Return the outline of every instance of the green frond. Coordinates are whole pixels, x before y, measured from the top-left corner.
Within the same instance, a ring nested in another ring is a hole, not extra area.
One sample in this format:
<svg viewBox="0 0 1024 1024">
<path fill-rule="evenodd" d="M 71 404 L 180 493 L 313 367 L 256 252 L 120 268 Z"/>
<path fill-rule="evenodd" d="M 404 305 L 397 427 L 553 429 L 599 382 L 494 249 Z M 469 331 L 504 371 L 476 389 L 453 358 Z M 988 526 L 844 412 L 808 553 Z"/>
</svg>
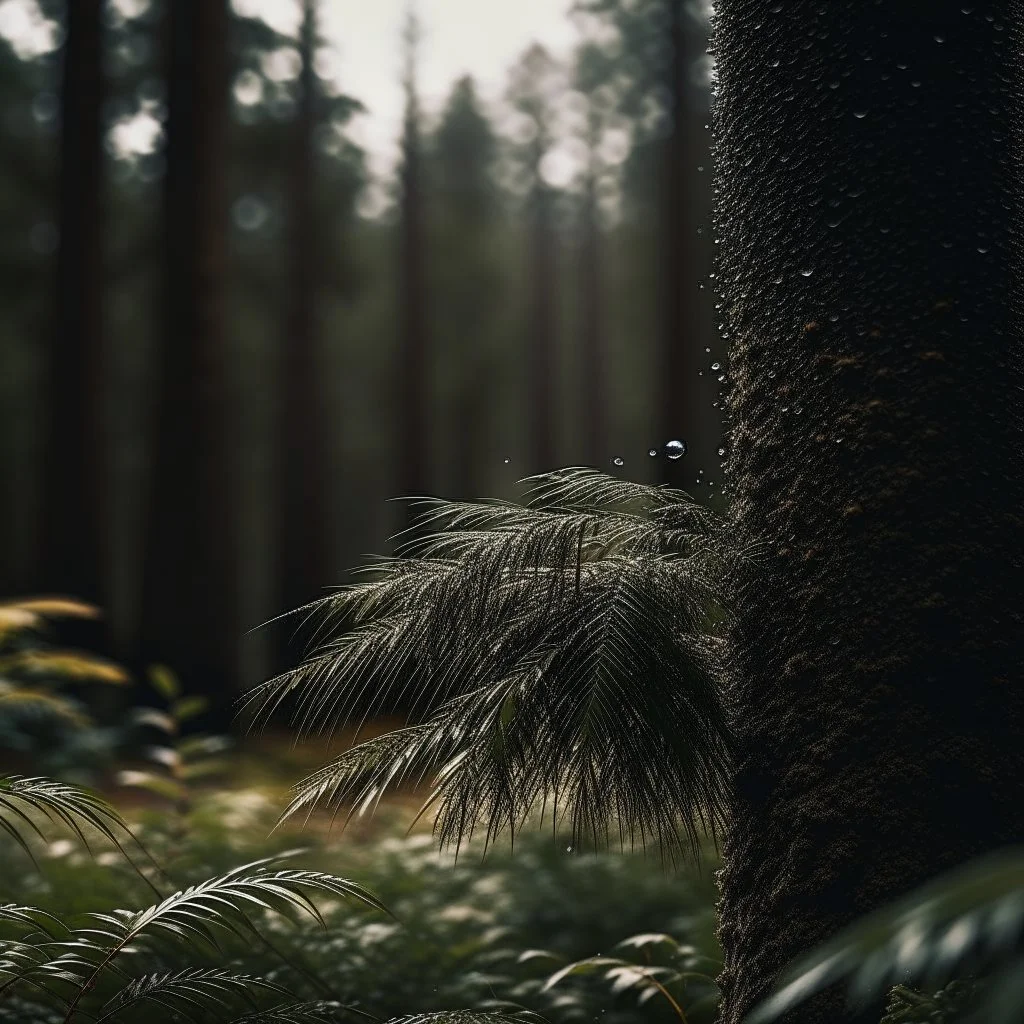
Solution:
<svg viewBox="0 0 1024 1024">
<path fill-rule="evenodd" d="M 59 695 L 29 687 L 17 685 L 0 680 L 0 717 L 8 728 L 12 726 L 21 729 L 34 729 L 58 727 L 73 730 L 85 728 L 90 724 L 90 719 L 71 701 Z"/>
<path fill-rule="evenodd" d="M 322 1000 L 290 1003 L 255 1011 L 234 1019 L 230 1024 L 332 1024 L 344 1018 L 355 1017 L 366 1019 L 375 1019 L 363 1011 L 335 1002 Z"/>
<path fill-rule="evenodd" d="M 975 1016 L 968 1018 L 989 1024 L 1015 1024 L 1024 1000 L 1024 977 L 1020 962 L 1020 945 L 1024 930 L 1024 847 L 1016 847 L 979 859 L 928 884 L 904 899 L 861 920 L 795 964 L 772 995 L 750 1014 L 746 1024 L 769 1024 L 816 993 L 836 983 L 846 982 L 852 1003 L 883 996 L 889 988 L 899 983 L 933 991 L 955 979 L 978 978 L 978 1003 L 969 1007 Z"/>
<path fill-rule="evenodd" d="M 208 1014 L 216 1014 L 223 1019 L 225 1013 L 245 1002 L 255 1010 L 257 996 L 267 992 L 287 996 L 288 992 L 278 984 L 262 978 L 231 973 L 225 970 L 193 968 L 181 971 L 150 974 L 135 979 L 104 1004 L 99 1011 L 95 1024 L 110 1020 L 129 1008 L 145 1003 L 158 1006 L 179 1018 L 190 1021 L 208 1020 Z"/>
<path fill-rule="evenodd" d="M 512 1014 L 493 1012 L 481 1012 L 466 1010 L 448 1010 L 400 1017 L 389 1020 L 386 1024 L 524 1024 L 524 1022 L 542 1022 L 544 1018 L 530 1011 L 524 1011 L 520 1014 Z"/>
<path fill-rule="evenodd" d="M 680 492 L 620 481 L 589 469 L 533 478 L 535 507 L 506 503 L 428 502 L 421 533 L 406 546 L 416 556 L 384 561 L 372 569 L 375 576 L 320 601 L 321 623 L 316 645 L 303 665 L 254 689 L 246 701 L 258 720 L 288 701 L 300 730 L 330 732 L 353 720 L 357 707 L 366 717 L 405 706 L 422 724 L 359 744 L 298 785 L 286 816 L 324 804 L 336 812 L 346 803 L 371 807 L 384 788 L 436 773 L 437 784 L 428 805 L 437 806 L 436 828 L 442 841 L 457 843 L 484 822 L 488 840 L 505 828 L 516 830 L 538 805 L 580 839 L 607 836 L 696 852 L 701 832 L 713 833 L 724 815 L 729 754 L 712 622 L 722 612 L 716 589 L 726 548 L 717 518 Z"/>
<path fill-rule="evenodd" d="M 47 619 L 62 618 L 95 619 L 100 616 L 100 610 L 95 606 L 72 598 L 62 597 L 38 597 L 0 603 L 0 643 L 28 631 L 35 631 L 41 629 Z"/>
<path fill-rule="evenodd" d="M 29 677 L 47 677 L 57 681 L 90 682 L 124 685 L 130 682 L 130 676 L 124 668 L 112 662 L 84 652 L 74 651 L 55 651 L 33 649 L 19 651 L 0 659 L 0 672 L 6 676 Z"/>
<path fill-rule="evenodd" d="M 46 911 L 34 907 L 15 904 L 0 904 L 0 922 L 14 922 L 25 926 L 32 930 L 39 930 L 52 937 L 55 931 L 66 931 L 65 927 L 61 921 Z"/>
<path fill-rule="evenodd" d="M 138 951 L 145 940 L 157 940 L 191 950 L 218 951 L 218 935 L 226 932 L 248 943 L 261 932 L 255 916 L 273 912 L 292 920 L 306 915 L 325 928 L 325 923 L 311 896 L 318 893 L 349 899 L 387 913 L 386 909 L 372 893 L 355 883 L 325 872 L 297 869 L 273 869 L 273 858 L 250 863 L 178 892 L 139 912 L 92 913 L 88 916 L 96 925 L 74 932 L 72 942 L 59 944 L 77 957 L 74 964 L 78 971 L 69 973 L 76 990 L 68 1002 L 68 1020 L 106 972 L 119 972 L 118 961 L 127 950 Z M 175 1002 L 196 997 L 187 978 L 164 976 L 130 989 L 132 999 L 162 994 Z M 210 999 L 224 995 L 225 977 L 202 976 L 196 984 Z"/>
<path fill-rule="evenodd" d="M 98 833 L 127 857 L 122 844 L 124 838 L 134 839 L 128 827 L 118 813 L 102 799 L 84 788 L 38 777 L 12 776 L 0 777 L 0 831 L 5 832 L 31 856 L 26 837 L 32 834 L 45 839 L 36 820 L 31 816 L 32 812 L 52 822 L 64 825 L 88 848 L 87 829 Z"/>
<path fill-rule="evenodd" d="M 252 917 L 254 912 L 272 911 L 288 917 L 305 913 L 322 926 L 323 920 L 309 893 L 328 894 L 361 903 L 386 913 L 386 908 L 373 894 L 358 884 L 328 873 L 302 869 L 272 869 L 273 860 L 264 860 L 236 867 L 225 874 L 180 891 L 141 911 L 128 915 L 92 914 L 92 918 L 102 924 L 106 930 L 93 932 L 115 940 L 115 947 L 120 949 L 144 935 L 154 935 L 175 940 L 195 941 L 216 949 L 216 929 L 223 929 L 243 936 L 256 930 Z"/>
</svg>

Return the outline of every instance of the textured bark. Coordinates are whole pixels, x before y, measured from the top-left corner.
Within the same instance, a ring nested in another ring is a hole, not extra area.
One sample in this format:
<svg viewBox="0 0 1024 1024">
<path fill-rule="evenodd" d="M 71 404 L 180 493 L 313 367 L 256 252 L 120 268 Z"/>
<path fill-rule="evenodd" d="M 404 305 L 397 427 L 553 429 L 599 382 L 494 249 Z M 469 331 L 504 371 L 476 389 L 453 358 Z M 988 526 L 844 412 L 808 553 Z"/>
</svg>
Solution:
<svg viewBox="0 0 1024 1024">
<path fill-rule="evenodd" d="M 279 580 L 281 608 L 292 609 L 313 599 L 329 581 L 332 564 L 330 548 L 328 457 L 327 447 L 329 436 L 318 353 L 318 305 L 321 261 L 325 258 L 314 212 L 315 170 L 314 134 L 317 121 L 317 84 L 313 61 L 316 33 L 314 0 L 305 0 L 301 40 L 302 66 L 298 104 L 290 154 L 287 310 L 282 348 L 283 421 L 280 436 Z"/>
<path fill-rule="evenodd" d="M 224 324 L 226 209 L 223 177 L 227 107 L 227 0 L 174 0 L 167 12 L 170 49 L 163 236 L 164 268 L 163 329 L 156 432 L 146 538 L 139 659 L 164 662 L 179 672 L 190 689 L 202 689 L 224 710 L 238 688 L 239 613 L 236 491 L 233 468 L 233 420 Z"/>
<path fill-rule="evenodd" d="M 429 330 L 424 262 L 424 223 L 420 114 L 415 81 L 415 61 L 419 28 L 411 14 L 405 33 L 406 59 L 406 103 L 403 144 L 400 260 L 399 264 L 400 384 L 399 480 L 401 496 L 425 496 L 429 487 L 430 427 L 427 409 Z M 415 521 L 417 510 L 410 506 L 408 516 L 409 526 Z"/>
<path fill-rule="evenodd" d="M 723 1024 L 737 1024 L 788 961 L 862 914 L 961 861 L 1024 837 L 1024 709 L 1022 619 L 1021 327 L 1016 297 L 1019 195 L 1011 130 L 1019 127 L 1020 4 L 1013 2 L 870 3 L 865 0 L 717 0 L 715 34 L 720 89 L 716 118 L 721 288 L 731 341 L 730 481 L 739 541 L 763 545 L 761 558 L 734 581 L 738 623 L 732 640 L 737 762 L 734 819 L 722 876 L 721 935 L 725 951 Z M 788 1018 L 806 1024 L 835 1024 L 856 1018 L 829 992 Z"/>
<path fill-rule="evenodd" d="M 49 357 L 48 417 L 44 454 L 44 495 L 41 526 L 41 567 L 43 588 L 104 602 L 106 549 L 103 339 L 103 129 L 101 112 L 105 93 L 103 66 L 103 5 L 100 0 L 82 0 L 69 4 L 61 99 L 61 142 L 59 200 L 60 245 L 58 250 L 53 332 Z"/>
</svg>

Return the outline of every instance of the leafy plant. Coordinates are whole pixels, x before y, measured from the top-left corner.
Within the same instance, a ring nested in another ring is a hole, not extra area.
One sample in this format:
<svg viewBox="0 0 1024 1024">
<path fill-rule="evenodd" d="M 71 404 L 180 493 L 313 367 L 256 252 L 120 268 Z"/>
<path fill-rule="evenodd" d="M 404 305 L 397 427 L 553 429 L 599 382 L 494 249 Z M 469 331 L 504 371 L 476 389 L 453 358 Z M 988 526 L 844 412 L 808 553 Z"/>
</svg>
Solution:
<svg viewBox="0 0 1024 1024">
<path fill-rule="evenodd" d="M 231 747 L 227 737 L 198 734 L 184 735 L 184 727 L 207 709 L 208 701 L 200 695 L 185 696 L 175 675 L 164 666 L 153 666 L 148 674 L 153 688 L 165 701 L 165 708 L 143 707 L 135 708 L 131 716 L 135 732 L 157 737 L 156 741 L 142 744 L 146 767 L 122 769 L 116 779 L 121 786 L 142 790 L 168 801 L 179 814 L 186 814 L 193 802 L 195 784 L 218 776 L 224 769 L 223 753 Z"/>
<path fill-rule="evenodd" d="M 16 904 L 0 905 L 0 927 L 17 930 L 16 938 L 0 938 L 0 1002 L 6 1001 L 5 1020 L 130 1020 L 133 1012 L 151 1003 L 170 1009 L 185 1020 L 320 1021 L 335 1019 L 341 1004 L 328 1000 L 301 1000 L 277 980 L 201 964 L 181 966 L 183 958 L 224 955 L 224 939 L 263 944 L 274 951 L 265 934 L 264 918 L 271 913 L 296 921 L 306 915 L 326 929 L 326 922 L 312 897 L 317 894 L 351 901 L 386 912 L 380 901 L 364 887 L 324 871 L 283 867 L 274 859 L 263 859 L 180 890 L 139 911 L 93 912 L 81 926 L 41 908 Z M 43 837 L 33 814 L 63 824 L 86 845 L 89 829 L 121 849 L 122 834 L 131 835 L 120 816 L 102 800 L 84 790 L 43 779 L 10 777 L 0 780 L 0 821 L 4 832 L 28 852 L 31 836 Z M 143 973 L 130 972 L 124 965 L 125 960 L 144 967 Z"/>
<path fill-rule="evenodd" d="M 120 666 L 88 652 L 66 649 L 53 645 L 49 630 L 54 619 L 92 620 L 100 617 L 97 607 L 68 598 L 42 597 L 0 603 L 0 746 L 8 752 L 30 757 L 46 771 L 78 770 L 110 757 L 116 739 L 110 732 L 98 729 L 86 702 L 79 698 L 83 688 L 93 686 L 123 686 L 130 681 L 128 673 Z"/>
<path fill-rule="evenodd" d="M 32 852 L 26 837 L 33 835 L 44 838 L 37 819 L 41 818 L 67 827 L 88 847 L 86 830 L 94 831 L 124 852 L 122 844 L 125 837 L 131 837 L 130 830 L 118 813 L 103 800 L 81 787 L 73 786 L 38 777 L 0 776 L 0 830 L 8 835 L 31 857 Z"/>
<path fill-rule="evenodd" d="M 435 826 L 442 842 L 459 843 L 483 821 L 488 842 L 505 829 L 517 831 L 535 808 L 569 830 L 573 844 L 604 841 L 613 832 L 624 842 L 654 843 L 671 856 L 684 849 L 697 854 L 701 833 L 714 834 L 724 815 L 729 759 L 723 696 L 715 671 L 720 651 L 714 625 L 724 614 L 716 589 L 733 556 L 716 515 L 681 492 L 619 480 L 591 470 L 577 469 L 535 477 L 526 504 L 431 502 L 403 556 L 372 567 L 373 577 L 301 610 L 319 619 L 313 652 L 297 669 L 255 688 L 245 704 L 258 722 L 291 700 L 294 720 L 303 731 L 334 731 L 363 713 L 363 719 L 401 705 L 420 723 L 359 743 L 298 785 L 285 817 L 315 809 L 372 808 L 387 788 L 437 776 L 426 806 L 436 805 Z"/>
<path fill-rule="evenodd" d="M 1024 848 L 1014 847 L 977 860 L 926 885 L 904 899 L 861 920 L 794 965 L 776 992 L 750 1014 L 747 1024 L 769 1024 L 811 996 L 836 982 L 846 982 L 852 1003 L 883 996 L 890 987 L 899 983 L 890 1000 L 886 1024 L 897 1022 L 940 1021 L 949 1024 L 1013 1024 L 1019 1020 L 1024 1000 Z M 907 987 L 912 984 L 924 990 L 918 993 Z"/>
<path fill-rule="evenodd" d="M 701 948 L 689 943 L 682 943 L 667 933 L 640 933 L 620 941 L 615 948 L 620 951 L 619 956 L 595 955 L 563 965 L 545 980 L 539 992 L 546 993 L 582 977 L 597 977 L 603 982 L 612 997 L 633 997 L 637 1006 L 643 1006 L 653 999 L 664 1001 L 678 1018 L 691 1024 L 701 1021 L 712 1021 L 716 1012 L 719 994 L 715 976 L 721 966 L 721 958 L 713 940 L 701 944 Z M 547 950 L 530 949 L 519 955 L 519 962 L 555 963 L 561 958 Z M 703 921 L 709 941 L 714 927 L 714 914 L 710 912 Z M 690 922 L 686 931 L 699 933 L 702 929 Z"/>
</svg>

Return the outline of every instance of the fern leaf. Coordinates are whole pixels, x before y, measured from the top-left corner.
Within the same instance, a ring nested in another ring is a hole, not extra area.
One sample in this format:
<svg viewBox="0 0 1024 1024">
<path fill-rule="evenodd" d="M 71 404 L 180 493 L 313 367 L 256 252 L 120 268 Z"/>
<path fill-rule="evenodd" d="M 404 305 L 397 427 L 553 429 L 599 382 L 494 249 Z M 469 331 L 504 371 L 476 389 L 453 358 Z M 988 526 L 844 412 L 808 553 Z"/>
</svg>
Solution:
<svg viewBox="0 0 1024 1024">
<path fill-rule="evenodd" d="M 258 718 L 289 702 L 301 730 L 332 732 L 364 708 L 364 718 L 405 705 L 422 724 L 359 744 L 298 785 L 286 815 L 310 811 L 315 805 L 371 807 L 387 787 L 433 775 L 438 779 L 428 805 L 436 809 L 435 827 L 442 841 L 456 844 L 484 823 L 489 841 L 501 830 L 519 828 L 538 805 L 581 840 L 619 832 L 673 853 L 684 848 L 697 855 L 701 833 L 715 834 L 725 812 L 729 751 L 712 621 L 723 612 L 716 590 L 722 561 L 732 557 L 717 518 L 680 492 L 624 482 L 587 469 L 534 478 L 533 505 L 427 501 L 422 532 L 406 545 L 409 557 L 381 562 L 372 577 L 320 601 L 321 629 L 309 658 L 295 670 L 255 688 L 247 702 Z"/>
<path fill-rule="evenodd" d="M 986 982 L 979 989 L 978 1019 L 993 1024 L 1012 1024 L 1019 1020 L 1024 994 L 1020 961 L 1020 945 L 1024 930 L 1024 847 L 1016 847 L 981 858 L 926 885 L 899 902 L 864 918 L 794 965 L 777 991 L 751 1013 L 747 1024 L 768 1024 L 827 986 L 846 981 L 852 1002 L 883 996 L 890 987 L 899 983 L 935 990 L 953 980 L 976 976 Z"/>
<path fill-rule="evenodd" d="M 224 970 L 193 968 L 180 971 L 151 974 L 135 979 L 102 1006 L 94 1024 L 100 1024 L 141 1003 L 152 1003 L 190 1021 L 205 1019 L 207 1014 L 216 1014 L 223 1017 L 224 1012 L 243 1001 L 255 1007 L 255 996 L 261 992 L 272 992 L 278 995 L 288 995 L 287 990 L 268 980 L 247 975 L 233 974 Z"/>
</svg>

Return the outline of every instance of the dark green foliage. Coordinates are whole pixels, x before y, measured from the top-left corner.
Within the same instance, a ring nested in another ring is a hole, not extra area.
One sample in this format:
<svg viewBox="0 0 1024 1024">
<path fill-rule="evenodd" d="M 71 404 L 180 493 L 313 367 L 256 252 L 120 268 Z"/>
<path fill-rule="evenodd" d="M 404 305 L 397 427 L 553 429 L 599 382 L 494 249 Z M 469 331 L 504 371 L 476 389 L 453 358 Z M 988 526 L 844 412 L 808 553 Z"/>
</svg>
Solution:
<svg viewBox="0 0 1024 1024">
<path fill-rule="evenodd" d="M 442 841 L 457 843 L 483 823 L 487 838 L 522 827 L 531 811 L 550 812 L 553 827 L 567 826 L 573 842 L 605 840 L 614 830 L 622 843 L 655 843 L 671 856 L 686 847 L 695 852 L 702 830 L 714 834 L 723 817 L 728 757 L 724 711 L 717 676 L 716 582 L 729 553 L 715 515 L 680 492 L 621 481 L 587 469 L 535 477 L 528 504 L 431 502 L 419 528 L 438 531 L 409 544 L 405 557 L 375 567 L 372 582 L 353 585 L 307 609 L 320 619 L 317 643 L 305 664 L 253 690 L 246 703 L 259 719 L 288 699 L 294 720 L 303 731 L 335 731 L 360 711 L 366 716 L 408 706 L 421 724 L 362 742 L 300 784 L 286 817 L 317 806 L 367 808 L 390 786 L 438 775 L 429 803 L 437 805 L 436 829 Z"/>
<path fill-rule="evenodd" d="M 794 965 L 775 994 L 747 1017 L 747 1024 L 769 1024 L 818 992 L 838 982 L 846 983 L 853 1003 L 876 999 L 895 983 L 900 983 L 891 995 L 885 1023 L 939 1021 L 949 1024 L 1016 1024 L 1024 1003 L 1024 849 L 1017 847 L 979 859 L 915 891 L 910 896 L 863 919 Z M 936 995 L 923 995 L 910 989 L 909 984 Z"/>
</svg>

